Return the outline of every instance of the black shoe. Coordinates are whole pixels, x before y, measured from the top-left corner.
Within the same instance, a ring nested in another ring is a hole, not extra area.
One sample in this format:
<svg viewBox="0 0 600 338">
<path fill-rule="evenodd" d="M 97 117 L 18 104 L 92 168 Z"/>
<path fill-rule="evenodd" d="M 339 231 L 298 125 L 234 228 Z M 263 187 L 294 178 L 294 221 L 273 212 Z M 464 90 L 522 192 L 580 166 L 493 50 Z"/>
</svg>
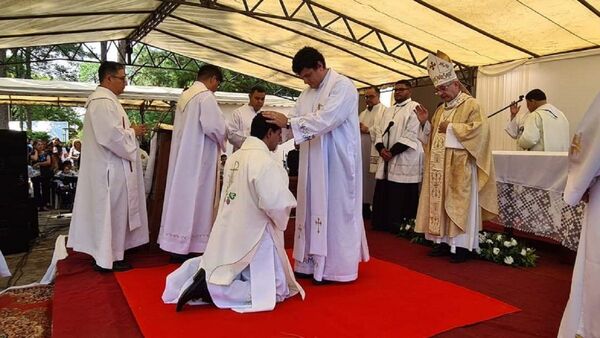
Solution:
<svg viewBox="0 0 600 338">
<path fill-rule="evenodd" d="M 322 279 L 321 281 L 317 281 L 317 280 L 313 278 L 312 281 L 313 284 L 318 286 L 332 284 L 336 282 L 328 280 Z"/>
<path fill-rule="evenodd" d="M 117 261 L 113 262 L 112 270 L 117 272 L 121 272 L 130 270 L 133 268 L 131 264 L 124 260 L 120 260 L 122 261 Z"/>
<path fill-rule="evenodd" d="M 463 248 L 456 248 L 456 253 L 452 254 L 451 255 L 450 262 L 453 263 L 462 263 L 468 260 L 469 256 L 469 252 L 467 249 Z"/>
<path fill-rule="evenodd" d="M 443 243 L 439 244 L 437 244 L 433 246 L 432 250 L 428 253 L 428 256 L 433 257 L 440 257 L 450 255 L 450 248 L 447 244 Z"/>
<path fill-rule="evenodd" d="M 186 303 L 192 300 L 200 299 L 204 302 L 209 303 L 213 303 L 212 299 L 209 293 L 206 281 L 206 275 L 205 270 L 201 268 L 195 275 L 193 279 L 193 283 L 187 288 L 184 291 L 177 302 L 176 309 L 177 312 L 181 311 Z"/>
<path fill-rule="evenodd" d="M 193 257 L 193 256 L 189 254 L 185 255 L 172 253 L 170 255 L 169 262 L 172 263 L 180 264 Z"/>
<path fill-rule="evenodd" d="M 94 262 L 92 263 L 94 271 L 100 272 L 103 273 L 107 273 L 112 272 L 112 269 L 109 269 L 103 268 L 98 265 Z"/>
<path fill-rule="evenodd" d="M 294 272 L 294 275 L 296 279 L 312 279 L 313 277 L 313 275 L 311 274 L 307 274 L 298 272 Z"/>
</svg>

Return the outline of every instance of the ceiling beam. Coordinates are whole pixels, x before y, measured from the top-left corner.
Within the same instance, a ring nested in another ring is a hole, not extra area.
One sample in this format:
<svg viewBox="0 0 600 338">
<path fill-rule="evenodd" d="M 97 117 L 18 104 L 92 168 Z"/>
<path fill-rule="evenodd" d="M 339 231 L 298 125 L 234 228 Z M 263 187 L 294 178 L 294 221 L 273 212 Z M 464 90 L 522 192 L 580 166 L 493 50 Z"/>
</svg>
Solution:
<svg viewBox="0 0 600 338">
<path fill-rule="evenodd" d="M 600 10 L 596 8 L 587 1 L 585 0 L 578 0 L 580 4 L 581 3 L 584 6 L 589 10 L 599 17 L 600 17 Z"/>
<path fill-rule="evenodd" d="M 135 29 L 139 26 L 124 26 L 122 27 L 99 28 L 89 29 L 72 30 L 62 31 L 39 32 L 33 33 L 10 34 L 4 35 L 0 35 L 0 39 L 12 38 L 27 37 L 42 36 L 53 35 L 57 35 L 76 34 L 81 33 L 100 32 L 122 30 L 128 30 Z"/>
<path fill-rule="evenodd" d="M 456 22 L 477 32 L 500 43 L 534 57 L 539 57 L 539 55 L 505 40 L 498 37 L 463 20 L 434 6 L 422 0 L 415 0 L 415 2 L 431 10 Z"/>
<path fill-rule="evenodd" d="M 131 11 L 111 11 L 103 12 L 105 11 L 95 12 L 88 12 L 66 13 L 59 13 L 36 15 L 13 16 L 5 17 L 0 17 L 0 21 L 15 20 L 39 19 L 54 18 L 74 17 L 89 16 L 101 16 L 124 15 L 149 14 L 154 12 L 149 10 L 133 10 Z"/>
<path fill-rule="evenodd" d="M 296 34 L 318 42 L 331 47 L 342 51 L 352 56 L 382 68 L 386 70 L 400 75 L 405 78 L 415 78 L 415 76 L 399 70 L 379 62 L 371 59 L 333 43 L 315 36 L 269 20 L 274 18 L 291 21 L 299 21 L 305 24 L 305 21 L 292 18 L 287 18 L 283 16 L 264 15 L 260 14 L 257 15 L 253 12 L 231 8 L 209 1 L 204 1 L 200 3 L 195 3 L 182 0 L 160 0 L 166 2 L 174 2 L 191 6 L 205 8 L 219 11 L 232 12 L 244 15 L 279 28 L 292 32 Z"/>
<path fill-rule="evenodd" d="M 268 52 L 276 54 L 278 56 L 283 57 L 292 61 L 292 57 L 286 54 L 265 46 L 246 40 L 242 38 L 226 32 L 221 31 L 207 25 L 201 24 L 203 23 L 193 21 L 171 14 L 169 17 L 173 18 L 191 25 L 199 27 L 230 38 L 243 43 L 248 44 L 255 48 L 264 50 Z M 348 76 L 347 77 L 354 81 L 368 85 L 370 83 Z"/>
<path fill-rule="evenodd" d="M 161 23 L 164 19 L 166 17 L 174 11 L 180 5 L 176 3 L 162 2 L 144 21 L 137 29 L 128 36 L 126 40 L 131 41 L 140 41 L 151 31 Z"/>
</svg>

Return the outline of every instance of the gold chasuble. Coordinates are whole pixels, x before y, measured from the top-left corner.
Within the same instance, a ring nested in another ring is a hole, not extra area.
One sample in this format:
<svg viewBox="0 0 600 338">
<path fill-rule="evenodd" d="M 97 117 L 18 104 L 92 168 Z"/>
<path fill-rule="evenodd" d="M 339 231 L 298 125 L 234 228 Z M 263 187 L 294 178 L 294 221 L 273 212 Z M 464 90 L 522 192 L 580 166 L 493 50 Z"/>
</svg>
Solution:
<svg viewBox="0 0 600 338">
<path fill-rule="evenodd" d="M 478 102 L 468 94 L 460 93 L 453 101 L 437 108 L 432 120 L 432 126 L 428 144 L 424 145 L 425 155 L 424 175 L 416 221 L 415 231 L 441 237 L 447 236 L 451 238 L 466 233 L 468 229 L 469 206 L 471 199 L 471 184 L 477 184 L 478 198 L 482 221 L 492 219 L 498 214 L 497 192 L 492 155 L 489 145 L 489 127 L 487 119 L 481 112 Z M 445 120 L 451 123 L 454 135 L 465 149 L 445 148 L 446 134 L 438 132 L 439 124 Z M 477 168 L 477 182 L 472 182 L 472 168 Z"/>
</svg>

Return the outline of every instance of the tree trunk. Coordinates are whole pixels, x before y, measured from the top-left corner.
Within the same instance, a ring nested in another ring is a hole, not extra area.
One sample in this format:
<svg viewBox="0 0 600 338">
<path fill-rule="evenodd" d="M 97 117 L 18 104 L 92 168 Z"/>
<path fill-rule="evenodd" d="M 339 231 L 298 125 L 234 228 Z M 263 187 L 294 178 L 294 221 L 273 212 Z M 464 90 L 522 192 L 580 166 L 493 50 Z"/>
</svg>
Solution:
<svg viewBox="0 0 600 338">
<path fill-rule="evenodd" d="M 8 129 L 9 127 L 10 116 L 9 112 L 8 105 L 4 104 L 0 106 L 0 129 Z M 6 67 L 4 64 L 6 60 L 6 49 L 0 49 L 0 77 L 6 77 L 7 71 L 6 72 Z"/>
<path fill-rule="evenodd" d="M 31 79 L 31 48 L 26 48 L 25 51 L 25 71 L 24 78 L 27 79 Z M 32 130 L 32 111 L 30 106 L 25 106 L 26 116 L 27 126 L 27 130 L 31 132 Z"/>
</svg>

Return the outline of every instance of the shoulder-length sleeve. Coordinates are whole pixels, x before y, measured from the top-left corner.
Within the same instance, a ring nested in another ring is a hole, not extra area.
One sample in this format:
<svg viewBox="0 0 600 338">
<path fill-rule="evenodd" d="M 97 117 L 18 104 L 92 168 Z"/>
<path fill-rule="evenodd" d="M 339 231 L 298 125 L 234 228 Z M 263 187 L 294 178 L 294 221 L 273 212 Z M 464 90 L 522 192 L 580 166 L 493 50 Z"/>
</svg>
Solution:
<svg viewBox="0 0 600 338">
<path fill-rule="evenodd" d="M 254 182 L 255 190 L 258 196 L 258 207 L 266 213 L 278 230 L 283 231 L 286 229 L 291 209 L 296 207 L 296 201 L 293 195 L 288 188 L 289 184 L 287 176 L 283 168 L 270 161 L 270 166 L 266 168 Z"/>
<path fill-rule="evenodd" d="M 119 157 L 131 161 L 136 161 L 138 155 L 137 148 L 138 148 L 134 130 L 129 128 L 124 128 L 124 119 L 125 117 L 118 107 L 116 102 L 108 99 L 97 99 L 91 101 L 88 105 L 87 110 L 96 139 L 98 143 Z"/>
<path fill-rule="evenodd" d="M 221 111 L 215 98 L 212 95 L 206 99 L 201 101 L 201 111 L 199 119 L 203 131 L 206 136 L 217 144 L 223 151 L 225 148 L 225 141 L 227 133 L 227 127 Z"/>
<path fill-rule="evenodd" d="M 575 134 L 572 140 L 569 155 L 569 165 L 567 182 L 564 193 L 564 198 L 565 202 L 571 205 L 577 205 L 586 191 L 593 183 L 593 180 L 600 175 L 600 133 L 597 129 L 600 124 L 600 94 L 598 94 L 581 121 Z"/>
<path fill-rule="evenodd" d="M 351 114 L 357 114 L 358 92 L 349 81 L 338 80 L 339 82 L 335 83 L 328 98 L 323 107 L 317 111 L 313 111 L 298 117 L 291 118 L 290 120 L 296 145 L 298 144 L 329 132 L 337 127 L 347 120 Z M 358 130 L 358 123 L 356 127 Z"/>
</svg>

